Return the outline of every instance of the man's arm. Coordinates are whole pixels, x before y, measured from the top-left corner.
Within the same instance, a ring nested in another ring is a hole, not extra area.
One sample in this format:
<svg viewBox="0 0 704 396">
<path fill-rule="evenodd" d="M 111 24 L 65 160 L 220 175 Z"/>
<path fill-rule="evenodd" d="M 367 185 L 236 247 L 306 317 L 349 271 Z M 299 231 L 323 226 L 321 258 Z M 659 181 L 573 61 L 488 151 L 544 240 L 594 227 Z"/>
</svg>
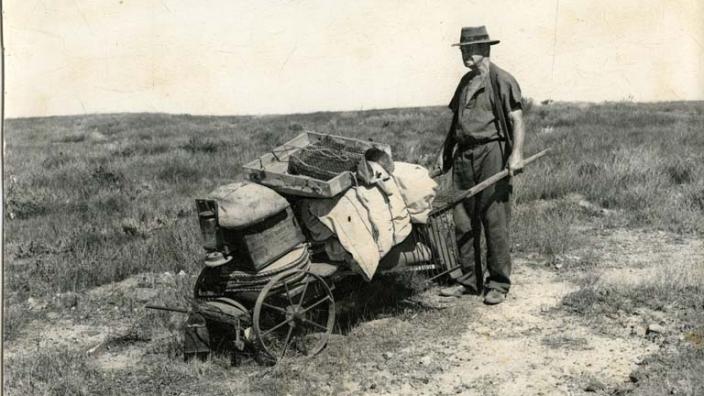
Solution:
<svg viewBox="0 0 704 396">
<path fill-rule="evenodd" d="M 444 173 L 450 170 L 452 166 L 454 150 L 456 144 L 455 133 L 457 119 L 457 115 L 454 113 L 452 122 L 444 143 L 443 148 L 443 160 L 442 169 L 443 173 Z"/>
<path fill-rule="evenodd" d="M 522 171 L 523 165 L 523 147 L 525 135 L 525 129 L 522 110 L 520 109 L 509 112 L 509 120 L 511 124 L 513 132 L 513 144 L 512 151 L 508 159 L 508 164 L 509 174 L 512 176 Z"/>
<path fill-rule="evenodd" d="M 430 176 L 435 177 L 439 176 L 449 171 L 452 167 L 454 150 L 456 144 L 455 133 L 454 133 L 456 126 L 456 115 L 455 113 L 449 130 L 444 141 L 438 156 L 436 159 L 436 163 L 434 169 L 430 171 Z"/>
</svg>

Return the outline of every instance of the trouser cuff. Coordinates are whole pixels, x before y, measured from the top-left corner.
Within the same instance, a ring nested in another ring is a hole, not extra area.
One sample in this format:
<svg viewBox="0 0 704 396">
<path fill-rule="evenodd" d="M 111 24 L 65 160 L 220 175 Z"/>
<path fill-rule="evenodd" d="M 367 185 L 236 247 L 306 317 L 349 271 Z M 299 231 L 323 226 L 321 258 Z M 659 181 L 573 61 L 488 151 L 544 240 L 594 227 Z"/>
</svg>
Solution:
<svg viewBox="0 0 704 396">
<path fill-rule="evenodd" d="M 494 289 L 505 294 L 509 292 L 510 287 L 510 283 L 506 283 L 493 281 L 490 280 L 487 285 L 488 290 L 489 289 Z"/>
</svg>

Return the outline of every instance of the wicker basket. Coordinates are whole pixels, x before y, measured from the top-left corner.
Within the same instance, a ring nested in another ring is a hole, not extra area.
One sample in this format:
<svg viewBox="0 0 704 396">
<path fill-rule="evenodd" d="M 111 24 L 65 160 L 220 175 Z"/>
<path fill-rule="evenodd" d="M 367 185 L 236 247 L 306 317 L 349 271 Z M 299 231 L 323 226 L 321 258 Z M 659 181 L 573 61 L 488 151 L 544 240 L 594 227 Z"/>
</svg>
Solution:
<svg viewBox="0 0 704 396">
<path fill-rule="evenodd" d="M 291 155 L 289 159 L 288 168 L 288 173 L 295 175 L 303 175 L 327 181 L 335 177 L 343 172 L 351 172 L 355 171 L 358 165 L 364 158 L 364 152 L 355 152 L 353 147 L 347 147 L 341 144 L 328 139 L 303 148 Z"/>
</svg>

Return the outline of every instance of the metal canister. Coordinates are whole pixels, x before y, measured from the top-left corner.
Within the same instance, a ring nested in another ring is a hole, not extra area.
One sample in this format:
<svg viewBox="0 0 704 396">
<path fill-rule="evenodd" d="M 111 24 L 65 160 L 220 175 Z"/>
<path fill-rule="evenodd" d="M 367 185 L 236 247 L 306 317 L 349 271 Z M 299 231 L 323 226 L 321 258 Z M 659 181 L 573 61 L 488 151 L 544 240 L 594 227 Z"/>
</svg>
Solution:
<svg viewBox="0 0 704 396">
<path fill-rule="evenodd" d="M 199 220 L 203 237 L 203 247 L 208 251 L 214 251 L 219 250 L 222 246 L 222 238 L 219 232 L 216 218 L 214 212 L 210 211 L 203 211 L 199 213 Z"/>
</svg>

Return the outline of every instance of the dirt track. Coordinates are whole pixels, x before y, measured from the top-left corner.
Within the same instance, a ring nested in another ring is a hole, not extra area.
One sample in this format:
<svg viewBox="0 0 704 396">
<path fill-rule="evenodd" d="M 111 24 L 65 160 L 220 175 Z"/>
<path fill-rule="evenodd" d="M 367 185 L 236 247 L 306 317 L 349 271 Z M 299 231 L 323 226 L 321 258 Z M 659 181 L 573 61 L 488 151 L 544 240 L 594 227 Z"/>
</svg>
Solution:
<svg viewBox="0 0 704 396">
<path fill-rule="evenodd" d="M 447 353 L 445 358 L 450 367 L 424 385 L 405 385 L 388 391 L 392 394 L 470 394 L 495 395 L 530 394 L 538 395 L 607 393 L 630 388 L 630 375 L 644 358 L 659 349 L 662 338 L 646 336 L 647 325 L 658 324 L 668 333 L 677 332 L 666 313 L 640 308 L 637 315 L 619 313 L 611 317 L 583 318 L 572 315 L 561 305 L 563 297 L 580 288 L 555 270 L 525 258 L 518 258 L 516 262 L 515 281 L 506 303 L 493 307 L 483 306 L 480 297 L 468 296 L 457 300 L 454 304 L 469 304 L 476 306 L 475 315 L 468 324 L 465 332 L 457 337 L 457 344 L 441 342 Z M 600 249 L 600 261 L 595 265 L 604 269 L 593 272 L 602 284 L 627 286 L 650 280 L 661 275 L 663 262 L 690 265 L 704 262 L 704 243 L 700 240 L 687 240 L 662 232 L 617 230 L 594 237 L 589 246 Z"/>
<path fill-rule="evenodd" d="M 468 325 L 466 332 L 460 335 L 456 346 L 449 345 L 451 368 L 423 387 L 402 387 L 398 393 L 411 394 L 443 394 L 466 393 L 507 395 L 512 394 L 556 394 L 579 393 L 591 377 L 609 385 L 617 385 L 628 380 L 628 376 L 645 354 L 652 352 L 657 347 L 643 338 L 626 335 L 618 337 L 601 334 L 560 309 L 561 300 L 567 294 L 577 289 L 575 285 L 560 279 L 553 272 L 531 266 L 519 261 L 516 282 L 513 286 L 507 303 L 494 307 L 483 307 L 480 297 L 466 297 L 457 302 L 477 305 L 476 315 Z"/>
<path fill-rule="evenodd" d="M 517 257 L 514 283 L 506 303 L 493 307 L 483 305 L 480 297 L 467 296 L 459 299 L 445 299 L 436 296 L 437 290 L 432 288 L 416 298 L 428 305 L 437 306 L 449 321 L 459 305 L 471 307 L 472 316 L 468 317 L 462 333 L 451 338 L 403 340 L 408 347 L 387 355 L 379 348 L 384 365 L 369 369 L 361 363 L 345 362 L 364 375 L 339 375 L 337 383 L 324 388 L 331 393 L 364 394 L 480 394 L 484 395 L 539 394 L 587 394 L 587 390 L 603 394 L 628 387 L 630 374 L 644 358 L 659 348 L 658 340 L 644 335 L 648 323 L 655 323 L 670 331 L 667 314 L 641 309 L 638 315 L 619 315 L 615 317 L 585 318 L 570 314 L 562 304 L 564 296 L 579 289 L 575 276 L 565 276 L 555 268 L 528 257 Z M 58 315 L 54 312 L 48 315 L 48 321 L 35 321 L 20 338 L 5 344 L 5 358 L 21 353 L 59 345 L 86 353 L 86 358 L 102 370 L 118 370 L 146 364 L 140 361 L 148 344 L 143 341 L 125 342 L 106 349 L 104 341 L 117 338 L 127 330 L 125 319 L 110 314 L 97 321 L 69 315 Z M 600 258 L 595 264 L 600 283 L 609 284 L 629 284 L 652 278 L 662 262 L 704 262 L 704 246 L 701 240 L 688 240 L 659 232 L 615 230 L 593 237 L 589 245 L 600 250 Z M 332 344 L 346 343 L 350 336 L 363 336 L 382 328 L 389 332 L 396 326 L 409 326 L 409 321 L 387 318 L 362 323 L 347 336 L 333 336 Z M 99 299 L 113 293 L 128 294 L 140 291 L 140 283 L 131 278 L 118 284 L 93 290 L 79 299 Z M 236 384 L 241 376 L 231 375 L 232 389 L 248 389 L 246 384 Z M 150 283 L 158 286 L 161 279 Z"/>
</svg>

